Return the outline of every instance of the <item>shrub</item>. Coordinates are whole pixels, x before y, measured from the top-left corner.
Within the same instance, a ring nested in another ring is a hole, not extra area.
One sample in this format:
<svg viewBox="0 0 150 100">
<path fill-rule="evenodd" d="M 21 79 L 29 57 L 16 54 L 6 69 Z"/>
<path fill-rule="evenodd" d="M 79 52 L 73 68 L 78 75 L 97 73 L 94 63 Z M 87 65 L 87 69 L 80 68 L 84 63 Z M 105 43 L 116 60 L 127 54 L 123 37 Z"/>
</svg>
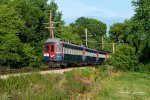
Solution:
<svg viewBox="0 0 150 100">
<path fill-rule="evenodd" d="M 108 61 L 108 65 L 109 64 L 113 66 L 115 70 L 129 71 L 133 71 L 135 70 L 135 66 L 138 66 L 139 62 L 138 61 L 138 57 L 135 52 L 135 48 L 129 45 L 125 44 L 121 44 L 117 45 L 114 55 L 113 53 L 111 57 Z"/>
<path fill-rule="evenodd" d="M 134 71 L 139 72 L 150 72 L 150 65 L 146 65 L 140 64 L 139 65 L 134 67 Z"/>
</svg>

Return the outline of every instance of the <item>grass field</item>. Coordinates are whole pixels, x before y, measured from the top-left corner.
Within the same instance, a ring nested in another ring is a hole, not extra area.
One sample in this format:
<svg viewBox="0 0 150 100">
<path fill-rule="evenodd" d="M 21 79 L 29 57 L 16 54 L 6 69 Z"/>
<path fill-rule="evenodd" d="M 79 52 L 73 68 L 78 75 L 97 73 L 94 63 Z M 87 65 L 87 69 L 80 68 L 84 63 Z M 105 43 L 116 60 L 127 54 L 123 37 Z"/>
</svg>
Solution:
<svg viewBox="0 0 150 100">
<path fill-rule="evenodd" d="M 63 75 L 59 74 L 52 74 L 42 75 L 34 73 L 31 75 L 22 76 L 18 77 L 11 77 L 5 80 L 1 79 L 0 80 L 0 99 L 3 100 L 26 100 L 30 99 L 35 100 L 66 100 L 70 99 L 75 100 L 88 100 L 86 99 L 93 100 L 127 100 L 125 99 L 132 100 L 149 100 L 150 98 L 150 73 L 146 73 L 126 72 L 109 73 L 106 71 L 102 71 L 99 68 L 95 69 L 88 68 L 86 69 L 79 69 L 64 73 Z"/>
</svg>

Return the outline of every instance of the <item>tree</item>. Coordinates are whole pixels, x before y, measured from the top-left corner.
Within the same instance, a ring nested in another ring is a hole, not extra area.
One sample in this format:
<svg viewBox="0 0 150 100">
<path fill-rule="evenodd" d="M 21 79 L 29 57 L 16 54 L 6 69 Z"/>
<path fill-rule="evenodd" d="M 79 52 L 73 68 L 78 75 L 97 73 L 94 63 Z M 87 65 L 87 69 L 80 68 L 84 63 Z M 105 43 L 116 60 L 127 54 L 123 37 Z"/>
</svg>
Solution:
<svg viewBox="0 0 150 100">
<path fill-rule="evenodd" d="M 106 34 L 106 24 L 105 24 L 102 22 L 95 19 L 83 17 L 81 17 L 77 19 L 74 24 L 76 26 L 82 27 L 83 25 L 83 27 L 88 29 L 90 34 L 94 35 L 93 36 L 97 35 L 95 36 L 102 36 Z"/>
<path fill-rule="evenodd" d="M 116 42 L 123 41 L 123 43 L 127 43 L 135 47 L 136 51 L 136 55 L 137 53 L 139 56 L 139 60 L 142 62 L 149 62 L 150 60 L 150 51 L 149 47 L 150 41 L 149 42 L 150 37 L 149 32 L 150 34 L 150 1 L 148 0 L 134 0 L 132 3 L 135 8 L 135 13 L 133 17 L 129 20 L 124 21 L 124 23 L 116 24 L 115 24 L 110 28 L 110 32 L 109 32 L 112 39 Z"/>
<path fill-rule="evenodd" d="M 19 63 L 21 59 L 21 55 L 20 54 L 22 49 L 20 48 L 22 48 L 22 44 L 20 42 L 19 38 L 14 34 L 7 34 L 1 38 L 1 42 L 0 49 L 1 53 L 0 51 L 0 64 L 3 65 L 4 65 L 12 67 L 18 67 L 19 64 L 17 63 Z"/>
<path fill-rule="evenodd" d="M 109 32 L 110 36 L 114 42 L 118 42 L 123 40 L 124 34 L 124 23 L 117 23 L 113 24 L 111 27 L 110 25 L 110 29 Z"/>
<path fill-rule="evenodd" d="M 24 25 L 24 21 L 20 18 L 20 14 L 17 13 L 13 7 L 9 7 L 9 6 L 5 4 L 1 4 L 3 5 L 0 5 L 0 10 L 1 8 L 0 13 L 0 24 L 1 22 L 0 27 L 0 35 L 2 36 L 6 34 L 14 34 L 18 33 L 22 30 Z"/>
<path fill-rule="evenodd" d="M 0 30 L 0 44 L 1 42 L 0 49 L 0 65 L 15 65 L 19 62 L 21 58 L 18 52 L 20 51 L 21 44 L 19 39 L 16 35 L 17 32 L 18 34 L 23 27 L 23 23 L 24 24 L 22 20 L 18 17 L 20 17 L 19 13 L 18 15 L 14 8 L 10 7 L 9 6 L 5 4 L 1 4 L 0 7 L 1 11 L 0 9 L 0 24 L 1 22 L 0 27 L 1 27 Z"/>
<path fill-rule="evenodd" d="M 67 40 L 74 43 L 78 44 L 82 44 L 82 41 L 80 37 L 77 33 L 74 32 L 75 28 L 71 26 L 64 26 L 63 29 L 65 30 L 62 30 L 61 34 L 58 36 L 62 39 Z"/>
<path fill-rule="evenodd" d="M 135 30 L 136 30 L 135 34 L 139 35 L 137 36 L 142 38 L 138 39 L 140 38 L 137 39 L 141 42 L 137 45 L 139 45 L 138 52 L 140 56 L 140 61 L 143 62 L 149 62 L 150 60 L 150 55 L 149 57 L 150 53 L 150 44 L 149 46 L 150 42 L 149 40 L 150 38 L 150 34 L 149 36 L 150 32 L 150 1 L 148 0 L 136 0 L 138 1 L 133 1 L 133 6 L 135 7 L 135 11 L 136 13 L 133 18 L 134 19 L 132 19 L 135 25 L 137 25 L 137 24 L 141 26 L 136 27 Z"/>
<path fill-rule="evenodd" d="M 102 22 L 95 19 L 83 17 L 78 18 L 75 22 L 76 23 L 71 23 L 70 26 L 75 27 L 75 28 L 74 32 L 78 34 L 81 38 L 84 44 L 85 44 L 85 37 L 82 35 L 85 35 L 85 31 L 84 31 L 86 27 L 88 30 L 88 35 L 92 35 L 93 36 L 89 37 L 91 41 L 88 41 L 88 46 L 94 48 L 98 47 L 99 44 L 101 40 L 101 36 L 107 35 L 106 34 L 106 24 L 105 24 Z"/>
<path fill-rule="evenodd" d="M 49 30 L 44 28 L 47 27 L 42 23 L 46 23 L 49 22 L 49 13 L 51 9 L 53 13 L 53 20 L 58 22 L 62 22 L 59 24 L 57 24 L 57 26 L 61 26 L 59 25 L 63 23 L 61 20 L 61 16 L 62 16 L 61 12 L 58 11 L 58 7 L 56 3 L 54 1 L 50 2 L 50 4 L 46 3 L 49 1 L 47 0 L 13 0 L 9 5 L 14 7 L 17 10 L 15 11 L 21 15 L 20 19 L 21 18 L 25 23 L 23 30 L 18 35 L 22 42 L 27 43 L 31 43 L 43 40 L 44 39 L 43 34 L 46 33 L 47 38 L 49 35 Z"/>
</svg>

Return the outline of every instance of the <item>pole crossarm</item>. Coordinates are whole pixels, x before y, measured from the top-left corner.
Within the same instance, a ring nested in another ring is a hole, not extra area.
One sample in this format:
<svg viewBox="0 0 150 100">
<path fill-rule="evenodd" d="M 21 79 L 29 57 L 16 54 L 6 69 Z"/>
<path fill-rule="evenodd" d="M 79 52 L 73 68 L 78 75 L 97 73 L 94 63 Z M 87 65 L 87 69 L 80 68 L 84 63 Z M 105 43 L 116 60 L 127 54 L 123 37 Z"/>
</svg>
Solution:
<svg viewBox="0 0 150 100">
<path fill-rule="evenodd" d="M 45 28 L 50 30 L 50 37 L 53 38 L 54 38 L 53 29 L 57 27 L 53 27 L 54 24 L 59 23 L 61 22 L 53 22 L 52 19 L 52 11 L 50 9 L 50 17 L 49 15 L 50 19 L 49 23 L 42 23 L 48 25 L 49 25 L 49 27 L 45 27 Z"/>
<path fill-rule="evenodd" d="M 55 24 L 60 23 L 62 22 L 53 22 Z"/>
<path fill-rule="evenodd" d="M 44 27 L 48 29 L 56 28 L 57 27 Z"/>
<path fill-rule="evenodd" d="M 50 24 L 48 23 L 42 23 L 45 24 Z"/>
</svg>

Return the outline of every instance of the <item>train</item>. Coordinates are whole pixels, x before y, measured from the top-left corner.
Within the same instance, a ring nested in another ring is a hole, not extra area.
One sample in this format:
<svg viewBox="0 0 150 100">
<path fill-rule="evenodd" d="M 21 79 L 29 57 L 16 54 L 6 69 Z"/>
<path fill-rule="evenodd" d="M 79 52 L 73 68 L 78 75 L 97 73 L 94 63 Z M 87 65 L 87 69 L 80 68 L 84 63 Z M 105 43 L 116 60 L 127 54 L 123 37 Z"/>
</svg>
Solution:
<svg viewBox="0 0 150 100">
<path fill-rule="evenodd" d="M 44 58 L 43 58 L 45 62 L 50 66 L 48 67 L 61 67 L 82 66 L 93 65 L 97 65 L 101 64 L 107 60 L 108 58 L 108 53 L 106 51 L 94 49 L 81 45 L 79 45 L 66 41 L 64 41 L 59 38 L 50 38 L 45 41 L 47 42 L 44 42 Z"/>
</svg>

